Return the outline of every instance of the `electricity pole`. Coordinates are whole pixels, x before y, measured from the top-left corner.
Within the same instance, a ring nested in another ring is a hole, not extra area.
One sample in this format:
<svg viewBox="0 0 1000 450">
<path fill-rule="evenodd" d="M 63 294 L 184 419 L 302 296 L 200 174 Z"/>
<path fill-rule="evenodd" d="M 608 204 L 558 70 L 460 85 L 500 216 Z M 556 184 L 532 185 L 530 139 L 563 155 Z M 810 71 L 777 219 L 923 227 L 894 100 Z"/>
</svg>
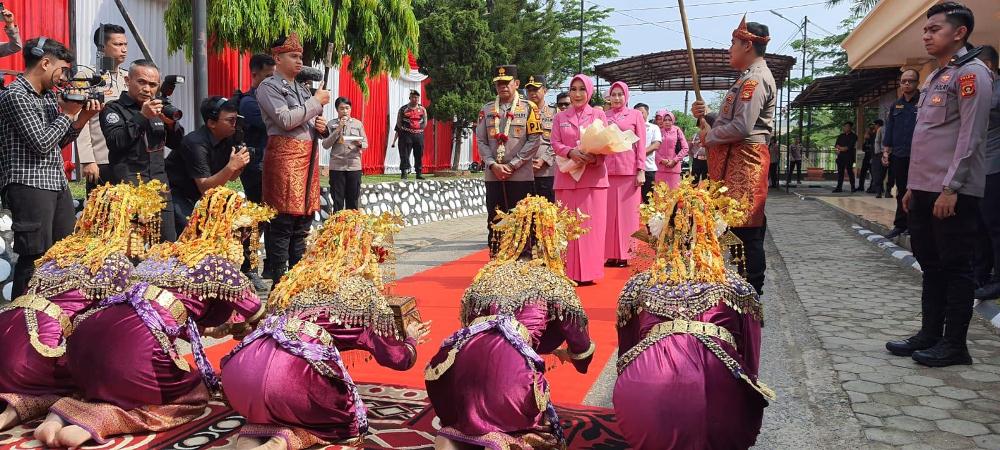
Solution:
<svg viewBox="0 0 1000 450">
<path fill-rule="evenodd" d="M 580 0 L 580 27 L 579 50 L 579 62 L 578 73 L 583 73 L 583 62 L 584 40 L 584 14 L 584 4 L 585 0 Z"/>
</svg>

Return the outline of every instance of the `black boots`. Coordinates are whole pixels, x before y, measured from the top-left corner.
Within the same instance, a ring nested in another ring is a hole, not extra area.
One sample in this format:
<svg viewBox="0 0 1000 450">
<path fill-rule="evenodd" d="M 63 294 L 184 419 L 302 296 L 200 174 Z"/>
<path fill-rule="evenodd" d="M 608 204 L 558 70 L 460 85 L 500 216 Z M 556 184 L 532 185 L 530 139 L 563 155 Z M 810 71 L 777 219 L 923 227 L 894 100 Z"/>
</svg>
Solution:
<svg viewBox="0 0 1000 450">
<path fill-rule="evenodd" d="M 974 293 L 974 297 L 981 300 L 991 300 L 995 299 L 1000 298 L 1000 281 L 996 281 L 987 284 L 981 287 L 976 289 Z"/>
<path fill-rule="evenodd" d="M 972 364 L 972 360 L 967 348 L 965 345 L 959 345 L 951 344 L 947 339 L 943 339 L 929 349 L 914 351 L 912 355 L 912 359 L 921 364 L 932 367 L 942 367 L 954 365 L 967 365 Z"/>
<path fill-rule="evenodd" d="M 925 350 L 933 347 L 936 343 L 936 341 L 923 337 L 918 334 L 912 337 L 903 340 L 886 342 L 886 349 L 892 354 L 898 356 L 910 356 L 916 351 Z"/>
</svg>

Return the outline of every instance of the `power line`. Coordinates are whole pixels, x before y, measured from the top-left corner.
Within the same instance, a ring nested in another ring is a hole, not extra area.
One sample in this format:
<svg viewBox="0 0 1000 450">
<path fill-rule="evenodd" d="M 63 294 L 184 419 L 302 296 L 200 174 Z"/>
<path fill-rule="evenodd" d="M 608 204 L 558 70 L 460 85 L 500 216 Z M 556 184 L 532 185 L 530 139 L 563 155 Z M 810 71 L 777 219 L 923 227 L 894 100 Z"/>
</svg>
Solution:
<svg viewBox="0 0 1000 450">
<path fill-rule="evenodd" d="M 652 25 L 671 31 L 684 35 L 683 31 L 668 27 L 662 24 L 649 22 L 648 24 Z M 696 37 L 703 40 L 724 46 L 730 44 L 728 43 L 722 42 L 707 38 L 691 34 L 692 37 Z M 612 12 L 637 20 L 644 20 L 640 18 L 623 12 L 618 11 L 611 7 Z M 602 8 L 610 8 L 603 5 L 589 0 L 584 0 L 589 3 Z"/>
<path fill-rule="evenodd" d="M 768 12 L 774 10 L 779 10 L 792 9 L 826 4 L 826 1 L 818 1 L 820 2 L 815 2 L 797 5 L 773 8 L 743 12 L 723 14 L 709 16 L 695 17 L 688 17 L 689 21 L 709 19 L 742 15 L 752 13 Z M 634 19 L 640 20 L 642 22 L 627 24 L 610 25 L 613 27 L 623 27 L 649 25 L 658 25 L 668 23 L 673 23 L 680 22 L 679 19 L 651 22 L 623 13 L 616 11 L 618 13 Z"/>
<path fill-rule="evenodd" d="M 729 4 L 746 3 L 761 1 L 764 0 L 730 0 L 726 1 L 720 1 L 686 5 L 689 7 L 707 6 Z M 664 6 L 660 7 L 651 7 L 637 8 L 621 9 L 617 11 L 630 12 L 637 12 L 661 10 L 678 9 L 680 6 Z"/>
<path fill-rule="evenodd" d="M 835 35 L 835 33 L 829 31 L 824 28 L 818 24 L 811 20 L 809 20 L 810 24 L 811 24 L 820 30 L 826 33 L 830 36 Z"/>
</svg>

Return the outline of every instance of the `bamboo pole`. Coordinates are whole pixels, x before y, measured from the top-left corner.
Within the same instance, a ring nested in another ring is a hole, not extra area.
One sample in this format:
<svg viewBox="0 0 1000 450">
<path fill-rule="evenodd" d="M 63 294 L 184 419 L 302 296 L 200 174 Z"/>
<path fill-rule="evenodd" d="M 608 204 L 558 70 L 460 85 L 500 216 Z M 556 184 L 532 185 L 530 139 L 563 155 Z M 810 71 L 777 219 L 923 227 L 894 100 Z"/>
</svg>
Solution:
<svg viewBox="0 0 1000 450">
<path fill-rule="evenodd" d="M 703 101 L 700 89 L 700 85 L 699 76 L 696 65 L 694 52 L 691 40 L 685 8 L 683 0 L 678 0 L 679 9 L 680 13 L 689 61 L 689 65 L 692 78 L 692 85 L 695 95 L 697 101 Z"/>
</svg>

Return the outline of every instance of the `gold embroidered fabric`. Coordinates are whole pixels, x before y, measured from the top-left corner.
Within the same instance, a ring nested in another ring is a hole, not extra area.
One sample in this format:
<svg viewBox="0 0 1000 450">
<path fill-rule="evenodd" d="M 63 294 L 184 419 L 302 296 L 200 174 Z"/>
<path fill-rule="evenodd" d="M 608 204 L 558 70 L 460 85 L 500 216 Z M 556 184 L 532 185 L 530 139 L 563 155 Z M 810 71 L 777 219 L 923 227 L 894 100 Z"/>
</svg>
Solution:
<svg viewBox="0 0 1000 450">
<path fill-rule="evenodd" d="M 17 298 L 8 305 L 0 309 L 0 313 L 20 309 L 24 310 L 24 314 L 27 331 L 31 345 L 40 355 L 51 358 L 62 356 L 65 352 L 65 339 L 73 332 L 73 325 L 71 320 L 58 305 L 38 295 L 30 293 Z M 37 315 L 39 313 L 44 314 L 59 323 L 62 336 L 58 347 L 51 347 L 41 342 L 39 335 L 40 330 Z"/>
<path fill-rule="evenodd" d="M 123 252 L 116 252 L 108 255 L 98 269 L 92 273 L 90 268 L 81 264 L 68 264 L 64 267 L 59 267 L 55 261 L 40 262 L 27 287 L 27 292 L 48 298 L 73 290 L 78 289 L 82 291 L 88 300 L 97 301 L 123 292 L 127 284 L 127 279 L 133 268 L 132 263 Z"/>
<path fill-rule="evenodd" d="M 490 314 L 491 307 L 497 307 L 496 314 L 504 314 L 513 316 L 529 302 L 544 301 L 550 320 L 557 319 L 577 324 L 581 329 L 588 324 L 588 319 L 571 281 L 545 267 L 530 261 L 509 261 L 494 268 L 488 276 L 479 277 L 465 292 L 462 298 L 460 316 L 463 326 L 468 326 L 475 319 L 483 314 Z"/>
<path fill-rule="evenodd" d="M 638 273 L 627 282 L 619 299 L 617 326 L 622 327 L 642 310 L 658 316 L 670 319 L 692 319 L 722 302 L 741 314 L 747 314 L 759 320 L 763 318 L 763 308 L 753 287 L 735 272 L 726 269 L 726 283 L 703 283 L 691 281 L 675 284 L 663 283 L 655 284 L 649 271 Z"/>
<path fill-rule="evenodd" d="M 342 279 L 337 289 L 331 293 L 329 288 L 318 284 L 309 286 L 291 299 L 287 307 L 274 313 L 303 316 L 308 321 L 315 321 L 319 316 L 328 315 L 331 321 L 353 327 L 370 327 L 377 335 L 385 337 L 394 337 L 399 340 L 404 340 L 403 331 L 398 329 L 394 315 L 387 299 L 377 284 L 368 278 L 355 275 Z"/>
</svg>

